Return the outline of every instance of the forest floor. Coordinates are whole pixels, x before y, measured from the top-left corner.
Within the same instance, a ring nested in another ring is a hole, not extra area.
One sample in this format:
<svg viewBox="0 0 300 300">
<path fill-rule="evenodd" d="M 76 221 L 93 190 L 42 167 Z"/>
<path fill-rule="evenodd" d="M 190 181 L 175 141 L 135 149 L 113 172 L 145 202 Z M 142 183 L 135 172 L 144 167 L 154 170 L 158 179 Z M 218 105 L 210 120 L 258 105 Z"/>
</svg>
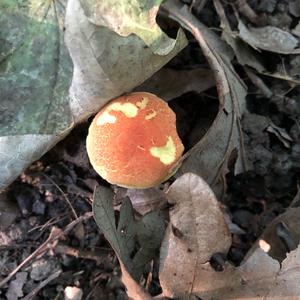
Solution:
<svg viewBox="0 0 300 300">
<path fill-rule="evenodd" d="M 114 252 L 98 228 L 91 214 L 94 188 L 98 185 L 109 186 L 92 168 L 89 162 L 85 146 L 86 137 L 91 119 L 75 128 L 68 136 L 40 159 L 33 164 L 8 188 L 7 192 L 0 195 L 0 280 L 7 280 L 0 290 L 0 299 L 16 300 L 21 299 L 66 299 L 66 293 L 71 293 L 71 286 L 74 294 L 71 299 L 127 299 L 126 292 L 120 278 L 120 268 Z M 285 54 L 262 50 L 257 53 L 257 58 L 265 67 L 265 75 L 234 59 L 233 65 L 247 87 L 247 110 L 242 119 L 246 155 L 252 164 L 252 170 L 235 176 L 232 167 L 226 175 L 227 188 L 220 201 L 229 219 L 233 242 L 226 259 L 236 266 L 240 264 L 248 251 L 270 223 L 279 215 L 285 212 L 291 204 L 295 205 L 300 167 L 300 91 L 299 87 L 300 65 L 300 56 L 292 53 Z M 190 147 L 203 133 L 192 129 L 197 118 L 203 118 L 211 125 L 218 110 L 219 103 L 216 86 L 199 93 L 192 90 L 168 102 L 177 114 L 177 126 L 183 142 Z M 253 12 L 259 16 L 264 16 L 265 23 L 291 32 L 295 29 L 300 16 L 300 9 L 292 6 L 293 1 L 282 1 L 253 0 L 247 1 Z M 207 63 L 197 43 L 192 35 L 188 34 L 190 44 L 166 66 L 174 71 L 199 66 L 209 68 Z M 219 15 L 211 1 L 183 1 L 193 6 L 192 11 L 199 20 L 218 34 L 222 32 Z M 237 26 L 230 2 L 221 1 L 233 28 Z M 288 252 L 292 250 L 289 241 L 295 241 L 286 230 L 286 236 L 281 239 Z M 154 295 L 160 291 L 158 280 L 150 292 Z"/>
</svg>

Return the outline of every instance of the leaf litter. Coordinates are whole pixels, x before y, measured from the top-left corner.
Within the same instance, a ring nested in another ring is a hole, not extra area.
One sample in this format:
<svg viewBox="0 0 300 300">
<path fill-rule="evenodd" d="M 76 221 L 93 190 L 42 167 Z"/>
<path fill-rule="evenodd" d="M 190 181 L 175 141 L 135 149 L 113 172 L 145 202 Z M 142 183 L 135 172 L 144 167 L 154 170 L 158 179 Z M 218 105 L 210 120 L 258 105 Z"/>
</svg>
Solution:
<svg viewBox="0 0 300 300">
<path fill-rule="evenodd" d="M 86 119 L 108 101 L 136 87 L 158 70 L 186 46 L 186 39 L 181 29 L 178 33 L 177 39 L 168 38 L 158 27 L 155 22 L 156 10 L 151 11 L 152 20 L 143 22 L 147 33 L 153 26 L 157 29 L 156 38 L 152 41 L 155 45 L 155 52 L 144 43 L 143 32 L 135 32 L 124 38 L 107 27 L 112 22 L 118 23 L 121 19 L 111 20 L 98 26 L 91 22 L 83 10 L 79 0 L 65 1 L 51 1 L 43 5 L 42 1 L 25 2 L 21 7 L 16 0 L 8 2 L 3 0 L 0 2 L 1 46 L 0 50 L 1 64 L 0 82 L 2 102 L 0 108 L 1 121 L 0 140 L 0 189 L 2 190 L 18 176 L 26 167 L 39 158 L 68 134 L 74 125 Z M 92 8 L 97 1 L 90 1 L 84 5 L 86 10 Z M 132 23 L 136 15 L 128 13 L 126 20 Z M 149 14 L 151 7 L 145 6 L 144 11 L 145 16 Z M 102 15 L 101 9 L 92 15 L 97 18 Z"/>
</svg>

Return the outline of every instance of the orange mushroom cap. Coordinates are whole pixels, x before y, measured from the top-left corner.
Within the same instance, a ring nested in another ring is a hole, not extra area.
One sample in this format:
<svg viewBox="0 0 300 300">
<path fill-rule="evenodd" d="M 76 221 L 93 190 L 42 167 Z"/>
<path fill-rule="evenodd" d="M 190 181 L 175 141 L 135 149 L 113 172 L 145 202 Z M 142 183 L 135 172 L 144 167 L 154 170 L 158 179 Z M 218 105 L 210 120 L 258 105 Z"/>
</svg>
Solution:
<svg viewBox="0 0 300 300">
<path fill-rule="evenodd" d="M 177 165 L 179 159 L 184 151 L 184 147 L 176 131 L 176 118 L 175 114 L 169 107 L 167 103 L 153 94 L 144 92 L 138 92 L 122 96 L 110 102 L 98 112 L 90 126 L 87 141 L 87 150 L 90 161 L 92 165 L 98 174 L 109 182 L 120 186 L 134 188 L 148 188 L 157 185 L 172 176 Z"/>
</svg>

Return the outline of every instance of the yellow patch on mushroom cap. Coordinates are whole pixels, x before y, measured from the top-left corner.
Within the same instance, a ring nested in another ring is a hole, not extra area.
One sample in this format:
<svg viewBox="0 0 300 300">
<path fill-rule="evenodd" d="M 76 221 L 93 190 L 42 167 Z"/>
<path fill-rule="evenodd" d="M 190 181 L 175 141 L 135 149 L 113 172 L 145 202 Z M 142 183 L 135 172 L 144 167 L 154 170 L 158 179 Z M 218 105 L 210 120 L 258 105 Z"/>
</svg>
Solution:
<svg viewBox="0 0 300 300">
<path fill-rule="evenodd" d="M 145 109 L 149 101 L 149 98 L 147 97 L 142 97 L 142 100 L 137 102 L 136 101 L 136 106 L 140 108 L 141 109 Z"/>
<path fill-rule="evenodd" d="M 145 119 L 148 120 L 153 119 L 157 114 L 157 112 L 153 110 L 151 111 L 153 112 L 151 112 L 145 116 Z"/>
<path fill-rule="evenodd" d="M 112 115 L 110 115 L 108 111 L 106 111 L 102 113 L 97 119 L 96 124 L 99 126 L 109 123 L 110 124 L 112 124 L 116 122 L 116 117 Z"/>
<path fill-rule="evenodd" d="M 123 104 L 118 102 L 117 102 L 108 106 L 104 112 L 98 117 L 96 124 L 99 126 L 103 125 L 108 123 L 111 124 L 115 123 L 117 118 L 109 113 L 111 111 L 119 111 L 125 114 L 125 116 L 129 118 L 135 118 L 138 112 L 138 107 L 133 104 L 128 102 Z"/>
<path fill-rule="evenodd" d="M 169 136 L 167 141 L 166 145 L 159 147 L 151 147 L 150 150 L 151 155 L 160 159 L 160 160 L 163 164 L 168 165 L 174 162 L 176 158 L 176 147 L 173 141 L 172 137 Z"/>
<path fill-rule="evenodd" d="M 126 117 L 131 118 L 136 117 L 136 116 L 138 112 L 138 107 L 133 104 L 128 102 L 126 103 L 124 103 L 116 102 L 108 106 L 107 110 L 110 111 L 119 111 L 125 114 Z"/>
</svg>

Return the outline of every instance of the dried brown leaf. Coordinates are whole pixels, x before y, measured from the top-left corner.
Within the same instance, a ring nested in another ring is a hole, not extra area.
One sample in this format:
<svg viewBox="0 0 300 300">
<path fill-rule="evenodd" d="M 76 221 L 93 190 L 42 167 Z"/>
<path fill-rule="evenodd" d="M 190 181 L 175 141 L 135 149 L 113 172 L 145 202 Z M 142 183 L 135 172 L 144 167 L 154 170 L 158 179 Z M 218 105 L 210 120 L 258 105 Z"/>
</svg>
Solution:
<svg viewBox="0 0 300 300">
<path fill-rule="evenodd" d="M 239 36 L 247 43 L 255 49 L 259 49 L 266 50 L 272 52 L 284 54 L 296 54 L 300 53 L 300 49 L 298 47 L 299 40 L 288 32 L 273 26 L 268 26 L 256 28 L 252 27 L 247 28 L 245 24 L 240 20 L 238 26 L 239 32 Z"/>
<path fill-rule="evenodd" d="M 225 175 L 227 172 L 228 165 L 231 160 L 235 159 L 234 169 L 236 174 L 244 171 L 249 168 L 244 151 L 240 119 L 245 109 L 245 103 L 246 89 L 239 77 L 235 72 L 230 62 L 232 51 L 228 51 L 228 46 L 217 36 L 195 18 L 189 11 L 187 6 L 183 6 L 177 1 L 172 1 L 168 0 L 163 6 L 170 16 L 178 22 L 195 36 L 215 75 L 219 97 L 219 111 L 212 125 L 203 138 L 183 157 L 184 161 L 179 173 L 193 172 L 204 178 L 217 194 L 221 194 L 224 190 L 225 186 Z"/>
<path fill-rule="evenodd" d="M 221 21 L 221 27 L 224 29 L 222 33 L 222 37 L 232 48 L 234 52 L 239 63 L 244 66 L 249 66 L 260 72 L 266 70 L 261 61 L 258 57 L 258 53 L 254 50 L 248 45 L 239 38 L 231 29 L 230 24 L 228 20 L 223 7 L 220 0 L 214 0 L 214 5 L 219 16 Z"/>
<path fill-rule="evenodd" d="M 224 277 L 222 272 L 218 273 L 213 270 L 209 263 L 211 256 L 215 253 L 226 253 L 231 245 L 231 238 L 223 215 L 216 198 L 209 187 L 201 177 L 191 173 L 187 173 L 182 176 L 172 184 L 167 193 L 170 204 L 174 206 L 170 211 L 170 223 L 167 230 L 161 247 L 160 278 L 160 282 L 165 294 L 170 297 L 193 293 L 202 294 L 212 290 L 222 288 L 229 284 L 231 271 L 228 269 L 228 276 Z"/>
</svg>

